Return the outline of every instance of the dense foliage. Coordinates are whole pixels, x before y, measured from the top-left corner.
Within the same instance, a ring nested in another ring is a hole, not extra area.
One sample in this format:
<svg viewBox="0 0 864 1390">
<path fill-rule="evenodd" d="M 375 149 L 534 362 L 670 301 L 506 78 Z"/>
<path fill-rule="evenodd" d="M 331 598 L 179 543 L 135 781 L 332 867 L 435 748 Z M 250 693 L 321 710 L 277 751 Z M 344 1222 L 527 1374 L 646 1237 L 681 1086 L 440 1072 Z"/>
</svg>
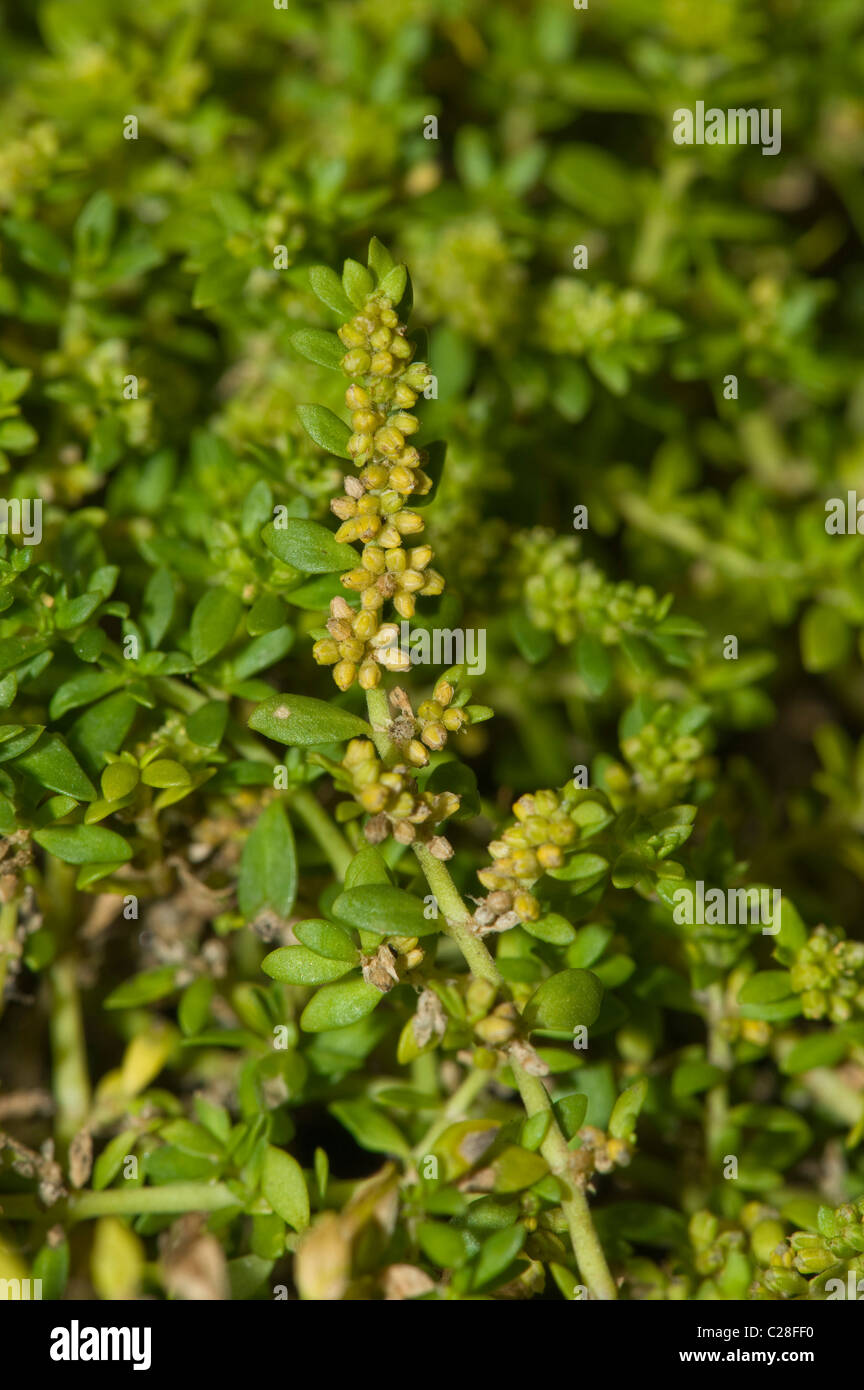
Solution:
<svg viewBox="0 0 864 1390">
<path fill-rule="evenodd" d="M 5 504 L 41 502 L 41 537 L 0 537 L 0 1280 L 41 1278 L 44 1297 L 818 1299 L 864 1269 L 864 946 L 862 935 L 864 540 L 826 527 L 826 505 L 864 485 L 862 17 L 854 0 L 623 0 L 579 10 L 560 0 L 362 0 L 343 2 L 36 0 L 3 6 L 0 195 L 0 478 Z M 672 110 L 698 102 L 782 110 L 782 149 L 673 143 Z M 415 635 L 482 634 L 484 660 L 410 664 L 403 625 Z M 708 899 L 780 892 L 775 918 L 730 922 Z"/>
</svg>

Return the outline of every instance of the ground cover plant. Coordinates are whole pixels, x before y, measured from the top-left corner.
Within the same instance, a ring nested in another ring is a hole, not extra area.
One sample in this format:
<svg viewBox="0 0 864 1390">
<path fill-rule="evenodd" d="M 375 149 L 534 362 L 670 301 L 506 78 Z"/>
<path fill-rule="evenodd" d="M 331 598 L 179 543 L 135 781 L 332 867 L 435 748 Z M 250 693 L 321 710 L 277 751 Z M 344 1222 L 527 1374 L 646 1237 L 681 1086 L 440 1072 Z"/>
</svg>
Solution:
<svg viewBox="0 0 864 1390">
<path fill-rule="evenodd" d="M 4 7 L 0 218 L 0 708 L 0 1277 L 13 1295 L 38 1278 L 43 1298 L 781 1300 L 842 1298 L 864 1273 L 864 935 L 861 931 L 864 599 L 856 488 L 864 482 L 861 17 L 845 0 L 571 6 L 559 0 L 309 3 L 47 1 Z M 782 144 L 676 144 L 673 112 L 702 103 L 782 112 Z"/>
</svg>

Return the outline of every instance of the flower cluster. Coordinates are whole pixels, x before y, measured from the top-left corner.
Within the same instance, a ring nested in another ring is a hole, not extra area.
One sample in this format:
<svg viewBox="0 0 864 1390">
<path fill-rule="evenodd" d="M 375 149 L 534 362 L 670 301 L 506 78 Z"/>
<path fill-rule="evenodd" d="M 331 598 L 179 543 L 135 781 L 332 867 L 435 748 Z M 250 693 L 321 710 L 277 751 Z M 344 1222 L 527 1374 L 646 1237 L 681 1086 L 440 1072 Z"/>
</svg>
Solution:
<svg viewBox="0 0 864 1390">
<path fill-rule="evenodd" d="M 459 796 L 447 790 L 437 794 L 419 791 L 413 775 L 414 769 L 406 764 L 385 765 L 377 756 L 374 744 L 369 739 L 351 739 L 341 764 L 340 785 L 351 792 L 359 804 L 371 817 L 365 828 L 366 839 L 376 844 L 391 834 L 401 844 L 411 844 L 418 840 L 424 841 L 435 856 L 444 859 L 449 858 L 453 852 L 448 842 L 441 836 L 429 836 L 432 828 L 453 814 L 459 807 Z"/>
<path fill-rule="evenodd" d="M 535 921 L 541 916 L 539 903 L 529 889 L 546 870 L 560 868 L 564 862 L 564 850 L 575 845 L 579 832 L 571 816 L 575 795 L 569 786 L 562 791 L 543 790 L 523 795 L 512 806 L 517 822 L 503 831 L 500 839 L 491 841 L 488 848 L 493 864 L 478 871 L 478 877 L 485 888 L 496 894 L 503 892 L 512 894 L 511 908 L 520 921 Z"/>
<path fill-rule="evenodd" d="M 393 717 L 386 733 L 410 764 L 418 768 L 428 766 L 430 752 L 439 752 L 446 746 L 449 736 L 464 731 L 473 723 L 480 722 L 492 713 L 486 706 L 467 706 L 471 691 L 464 687 L 456 693 L 460 668 L 453 668 L 441 676 L 434 686 L 432 698 L 421 702 L 415 713 L 408 696 L 400 686 L 389 692 L 389 703 Z"/>
<path fill-rule="evenodd" d="M 864 1012 L 864 943 L 846 939 L 842 929 L 830 930 L 821 924 L 811 934 L 806 943 L 798 953 L 790 971 L 792 988 L 800 997 L 805 1016 L 812 1019 L 830 1018 L 833 1023 L 845 1023 L 856 1012 Z"/>
<path fill-rule="evenodd" d="M 589 561 L 579 561 L 580 542 L 576 536 L 558 536 L 539 526 L 517 538 L 517 562 L 523 585 L 523 595 L 528 615 L 536 627 L 553 632 L 562 645 L 571 642 L 584 630 L 595 632 L 606 646 L 620 642 L 622 632 L 647 630 L 655 626 L 666 616 L 672 600 L 670 595 L 660 599 L 648 585 L 637 586 L 628 581 L 613 584 Z"/>
<path fill-rule="evenodd" d="M 406 547 L 406 541 L 424 531 L 422 517 L 405 505 L 410 496 L 425 496 L 433 482 L 422 466 L 429 457 L 410 442 L 420 423 L 411 410 L 429 374 L 425 364 L 412 361 L 415 349 L 406 336 L 406 329 L 387 295 L 378 293 L 368 296 L 361 312 L 339 328 L 339 339 L 348 350 L 342 359 L 342 370 L 353 380 L 344 397 L 351 413 L 352 433 L 346 446 L 360 474 L 346 476 L 343 495 L 332 500 L 331 509 L 342 523 L 335 535 L 338 543 L 362 542 L 360 564 L 341 575 L 344 588 L 360 595 L 360 611 L 355 613 L 343 598 L 332 600 L 327 637 L 317 641 L 312 653 L 319 664 L 332 665 L 335 684 L 345 691 L 357 680 L 364 690 L 380 684 L 381 665 L 404 670 L 408 659 L 395 645 L 396 625 L 381 622 L 386 601 L 391 601 L 398 616 L 407 620 L 415 614 L 416 595 L 437 596 L 444 590 L 444 578 L 429 565 L 434 553 L 428 544 Z"/>
</svg>

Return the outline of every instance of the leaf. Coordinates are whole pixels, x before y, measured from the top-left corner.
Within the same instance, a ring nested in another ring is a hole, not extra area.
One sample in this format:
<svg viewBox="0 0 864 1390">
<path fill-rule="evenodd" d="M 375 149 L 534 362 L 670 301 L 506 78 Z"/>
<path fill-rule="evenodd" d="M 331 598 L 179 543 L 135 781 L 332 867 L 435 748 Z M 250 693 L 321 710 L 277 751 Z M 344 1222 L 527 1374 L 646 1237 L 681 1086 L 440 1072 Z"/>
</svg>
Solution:
<svg viewBox="0 0 864 1390">
<path fill-rule="evenodd" d="M 367 299 L 373 292 L 374 286 L 372 277 L 367 269 L 360 263 L 351 259 L 346 259 L 343 269 L 342 285 L 346 294 L 357 309 L 362 309 Z"/>
<path fill-rule="evenodd" d="M 373 1104 L 365 1099 L 336 1101 L 328 1106 L 330 1113 L 345 1126 L 363 1149 L 373 1152 L 408 1157 L 410 1153 L 410 1148 L 398 1127 Z"/>
<path fill-rule="evenodd" d="M 360 558 L 352 546 L 336 541 L 332 532 L 319 523 L 303 519 L 289 517 L 278 527 L 272 522 L 267 524 L 262 531 L 262 538 L 266 546 L 282 563 L 292 565 L 307 574 L 340 573 L 357 565 Z"/>
<path fill-rule="evenodd" d="M 590 1026 L 598 1016 L 603 996 L 603 987 L 595 975 L 585 969 L 568 969 L 552 976 L 541 984 L 528 1001 L 523 1015 L 530 1028 L 572 1033 L 576 1026 Z"/>
<path fill-rule="evenodd" d="M 374 883 L 347 889 L 336 898 L 332 906 L 333 913 L 342 920 L 359 929 L 386 935 L 411 937 L 428 935 L 441 930 L 436 920 L 426 920 L 423 901 L 394 885 Z"/>
<path fill-rule="evenodd" d="M 78 864 L 127 862 L 132 856 L 131 847 L 125 839 L 114 832 L 99 826 L 76 825 L 64 827 L 51 827 L 34 832 L 33 839 L 44 849 L 65 863 Z"/>
<path fill-rule="evenodd" d="M 294 834 L 288 817 L 280 801 L 272 801 L 260 815 L 244 846 L 237 886 L 238 906 L 245 920 L 251 923 L 263 910 L 268 910 L 286 921 L 293 907 L 297 889 L 297 864 Z"/>
<path fill-rule="evenodd" d="M 370 241 L 368 250 L 367 263 L 379 280 L 388 273 L 394 264 L 393 257 L 384 245 L 377 237 L 373 236 Z"/>
<path fill-rule="evenodd" d="M 224 734 L 228 716 L 228 702 L 224 700 L 210 700 L 189 715 L 186 722 L 186 731 L 190 740 L 200 747 L 217 748 L 221 742 Z"/>
<path fill-rule="evenodd" d="M 612 1137 L 629 1142 L 635 1133 L 636 1121 L 643 1105 L 647 1092 L 647 1078 L 642 1078 L 629 1087 L 620 1094 L 614 1105 L 607 1128 Z"/>
<path fill-rule="evenodd" d="M 340 742 L 359 736 L 371 737 L 371 728 L 364 720 L 346 710 L 326 702 L 303 696 L 277 694 L 260 704 L 248 721 L 251 729 L 277 741 L 295 746 L 315 746 Z"/>
<path fill-rule="evenodd" d="M 270 1206 L 294 1231 L 301 1232 L 309 1226 L 310 1210 L 307 1184 L 300 1164 L 288 1153 L 272 1145 L 267 1145 L 262 1168 L 261 1191 Z"/>
<path fill-rule="evenodd" d="M 144 767 L 141 772 L 141 780 L 144 785 L 159 789 L 181 787 L 191 785 L 191 778 L 189 772 L 182 764 L 173 759 L 156 759 Z"/>
<path fill-rule="evenodd" d="M 126 1157 L 131 1155 L 140 1131 L 136 1129 L 127 1129 L 111 1139 L 94 1163 L 92 1177 L 92 1188 L 98 1192 L 109 1186 L 120 1170 Z"/>
<path fill-rule="evenodd" d="M 359 953 L 346 930 L 325 920 L 311 919 L 294 925 L 294 934 L 303 945 L 326 959 L 358 964 Z"/>
<path fill-rule="evenodd" d="M 852 642 L 852 631 L 837 608 L 824 604 L 814 604 L 808 608 L 802 619 L 800 629 L 801 660 L 805 670 L 816 674 L 831 670 L 842 664 L 849 658 Z"/>
<path fill-rule="evenodd" d="M 756 1004 L 771 1003 L 786 999 L 792 992 L 791 978 L 788 971 L 769 970 L 757 972 L 749 977 L 741 987 L 738 993 L 738 1002 L 742 1004 Z"/>
<path fill-rule="evenodd" d="M 317 265 L 309 268 L 308 277 L 311 288 L 321 301 L 339 315 L 343 321 L 349 320 L 355 316 L 355 307 L 347 296 L 337 275 L 329 266 Z"/>
<path fill-rule="evenodd" d="M 297 406 L 297 414 L 307 434 L 321 447 L 339 458 L 350 459 L 347 443 L 351 435 L 350 427 L 332 411 L 320 405 L 314 404 L 302 404 Z"/>
<path fill-rule="evenodd" d="M 292 334 L 289 339 L 291 346 L 301 355 L 308 360 L 331 369 L 341 370 L 341 361 L 347 351 L 336 334 L 312 328 L 304 328 Z"/>
<path fill-rule="evenodd" d="M 478 1289 L 491 1284 L 506 1272 L 523 1248 L 527 1235 L 526 1228 L 519 1223 L 496 1232 L 487 1238 L 482 1247 L 474 1269 L 472 1287 Z"/>
<path fill-rule="evenodd" d="M 570 144 L 560 149 L 552 160 L 547 176 L 550 187 L 565 201 L 605 227 L 628 221 L 636 212 L 638 205 L 631 170 L 609 152 L 594 145 Z"/>
<path fill-rule="evenodd" d="M 328 959 L 301 945 L 279 948 L 269 953 L 262 962 L 262 968 L 267 975 L 278 981 L 294 985 L 316 986 L 326 984 L 338 979 L 352 969 L 358 963 Z"/>
<path fill-rule="evenodd" d="M 345 873 L 344 886 L 346 890 L 370 884 L 389 884 L 392 880 L 386 861 L 380 850 L 373 846 L 365 846 L 354 856 Z"/>
<path fill-rule="evenodd" d="M 400 264 L 395 266 L 384 276 L 379 285 L 380 292 L 390 298 L 394 305 L 400 304 L 407 286 L 407 271 L 405 266 Z"/>
<path fill-rule="evenodd" d="M 213 980 L 208 976 L 201 976 L 189 985 L 182 995 L 178 1009 L 178 1020 L 183 1033 L 188 1036 L 199 1032 L 206 1024 L 210 1015 L 210 1006 L 215 988 Z"/>
<path fill-rule="evenodd" d="M 99 670 L 82 672 L 66 681 L 55 691 L 48 709 L 52 719 L 58 719 L 71 710 L 90 703 L 114 691 L 126 682 L 126 675 L 122 671 Z"/>
<path fill-rule="evenodd" d="M 56 792 L 64 793 L 80 801 L 91 801 L 96 799 L 97 791 L 63 740 L 57 734 L 47 734 L 33 748 L 18 758 L 15 765 L 24 771 L 42 786 Z"/>
<path fill-rule="evenodd" d="M 204 665 L 219 653 L 231 640 L 242 616 L 243 605 L 239 597 L 228 589 L 220 587 L 208 590 L 199 601 L 194 609 L 190 626 L 190 647 L 192 658 L 197 666 Z"/>
<path fill-rule="evenodd" d="M 589 1100 L 587 1095 L 580 1093 L 574 1093 L 562 1097 L 554 1103 L 555 1112 L 560 1120 L 561 1126 L 568 1140 L 574 1138 L 583 1124 L 587 1113 Z"/>
<path fill-rule="evenodd" d="M 704 1061 L 694 1061 L 681 1063 L 674 1071 L 672 1079 L 672 1091 L 676 1100 L 681 1100 L 709 1089 L 723 1080 L 725 1074 L 721 1068 Z"/>
<path fill-rule="evenodd" d="M 579 638 L 576 645 L 576 657 L 579 674 L 585 682 L 592 696 L 597 697 L 601 696 L 607 688 L 612 675 L 612 663 L 607 649 L 596 635 L 585 632 Z"/>
<path fill-rule="evenodd" d="M 291 650 L 294 642 L 294 629 L 288 624 L 255 638 L 250 644 L 232 660 L 232 676 L 234 681 L 244 681 L 261 670 L 272 668 Z"/>
<path fill-rule="evenodd" d="M 300 1020 L 300 1027 L 306 1032 L 318 1032 L 342 1028 L 356 1022 L 372 1012 L 383 998 L 381 992 L 361 979 L 323 986 L 306 1005 Z"/>
<path fill-rule="evenodd" d="M 178 966 L 163 966 L 149 971 L 142 972 L 120 985 L 108 995 L 104 1002 L 104 1007 L 108 1009 L 129 1008 L 152 1003 L 175 991 Z"/>
<path fill-rule="evenodd" d="M 151 649 L 157 648 L 168 630 L 173 616 L 175 603 L 175 586 L 171 571 L 164 567 L 160 567 L 152 573 L 144 592 L 141 616 L 141 624 Z"/>
<path fill-rule="evenodd" d="M 469 1250 L 465 1234 L 457 1228 L 440 1222 L 426 1221 L 417 1226 L 416 1236 L 421 1249 L 428 1259 L 440 1268 L 457 1269 L 465 1265 L 469 1257 Z"/>
<path fill-rule="evenodd" d="M 780 1070 L 787 1075 L 796 1075 L 816 1067 L 834 1067 L 842 1061 L 849 1047 L 849 1040 L 841 1032 L 833 1030 L 814 1034 L 795 1043 L 780 1063 Z"/>
</svg>

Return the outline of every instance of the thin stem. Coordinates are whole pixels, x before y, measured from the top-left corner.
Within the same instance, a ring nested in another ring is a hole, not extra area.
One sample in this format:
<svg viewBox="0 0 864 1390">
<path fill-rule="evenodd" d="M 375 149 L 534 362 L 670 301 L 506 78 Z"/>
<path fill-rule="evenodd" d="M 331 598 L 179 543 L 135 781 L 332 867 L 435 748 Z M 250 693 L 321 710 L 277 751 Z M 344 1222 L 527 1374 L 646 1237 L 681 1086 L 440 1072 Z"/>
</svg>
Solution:
<svg viewBox="0 0 864 1390">
<path fill-rule="evenodd" d="M 85 1123 L 90 1108 L 91 1092 L 86 1059 L 86 1044 L 77 978 L 77 958 L 68 952 L 56 960 L 50 970 L 51 991 L 50 1036 L 53 1060 L 52 1081 L 56 1107 L 55 1135 L 62 1152 Z"/>
<path fill-rule="evenodd" d="M 447 934 L 455 941 L 474 975 L 500 986 L 504 981 L 490 953 L 480 938 L 474 934 L 470 926 L 471 915 L 465 906 L 444 863 L 433 856 L 424 844 L 414 844 L 414 850 L 439 908 L 445 918 Z"/>
<path fill-rule="evenodd" d="M 511 1064 L 520 1094 L 529 1117 L 541 1112 L 547 1112 L 552 1116 L 548 1131 L 540 1149 L 552 1172 L 563 1186 L 566 1194 L 561 1203 L 582 1278 L 591 1295 L 603 1302 L 617 1299 L 617 1287 L 611 1274 L 600 1242 L 596 1232 L 585 1195 L 573 1180 L 571 1166 L 572 1155 L 554 1117 L 551 1099 L 540 1079 L 528 1073 L 511 1057 Z"/>
<path fill-rule="evenodd" d="M 724 1015 L 724 996 L 722 983 L 714 983 L 707 988 L 706 1022 L 708 1031 L 707 1060 L 727 1073 L 731 1070 L 733 1058 L 728 1041 L 721 1032 L 721 1026 Z M 713 1164 L 719 1156 L 727 1124 L 728 1102 L 728 1082 L 725 1078 L 710 1089 L 707 1100 L 706 1146 L 709 1163 Z"/>
<path fill-rule="evenodd" d="M 441 1113 L 414 1148 L 413 1157 L 418 1160 L 428 1153 L 442 1133 L 452 1124 L 465 1117 L 473 1102 L 488 1084 L 491 1078 L 491 1073 L 475 1067 L 467 1075 L 445 1104 Z"/>
<path fill-rule="evenodd" d="M 595 1230 L 586 1198 L 571 1176 L 571 1154 L 554 1114 L 551 1100 L 541 1081 L 527 1072 L 511 1057 L 511 1064 L 519 1091 L 529 1117 L 542 1109 L 550 1114 L 550 1124 L 540 1151 L 565 1189 L 562 1205 L 581 1275 L 591 1295 L 600 1300 L 615 1300 L 617 1289 Z M 503 983 L 503 979 L 482 940 L 475 936 L 468 925 L 470 915 L 461 898 L 444 863 L 434 858 L 425 846 L 418 845 L 415 850 L 436 900 L 447 921 L 448 933 L 460 948 L 473 974 L 497 984 Z"/>
<path fill-rule="evenodd" d="M 309 788 L 301 787 L 291 797 L 290 804 L 297 812 L 310 832 L 324 851 L 337 877 L 342 880 L 353 857 L 353 852 L 347 841 Z"/>
<path fill-rule="evenodd" d="M 74 1194 L 51 1210 L 51 1218 L 59 1221 L 64 1216 L 72 1223 L 111 1215 L 132 1216 L 143 1214 L 184 1214 L 191 1211 L 214 1212 L 243 1204 L 226 1185 L 190 1181 L 151 1187 L 89 1191 Z M 6 1220 L 32 1220 L 46 1215 L 35 1196 L 1 1194 L 0 1199 L 0 1214 Z"/>
<path fill-rule="evenodd" d="M 0 913 L 0 1015 L 2 1015 L 4 1004 L 4 992 L 9 966 L 16 951 L 15 943 L 18 919 L 18 899 L 3 903 Z"/>
<path fill-rule="evenodd" d="M 366 692 L 368 714 L 375 744 L 380 757 L 385 760 L 390 757 L 394 750 L 394 746 L 387 733 L 391 720 L 387 692 L 381 685 Z"/>
</svg>

